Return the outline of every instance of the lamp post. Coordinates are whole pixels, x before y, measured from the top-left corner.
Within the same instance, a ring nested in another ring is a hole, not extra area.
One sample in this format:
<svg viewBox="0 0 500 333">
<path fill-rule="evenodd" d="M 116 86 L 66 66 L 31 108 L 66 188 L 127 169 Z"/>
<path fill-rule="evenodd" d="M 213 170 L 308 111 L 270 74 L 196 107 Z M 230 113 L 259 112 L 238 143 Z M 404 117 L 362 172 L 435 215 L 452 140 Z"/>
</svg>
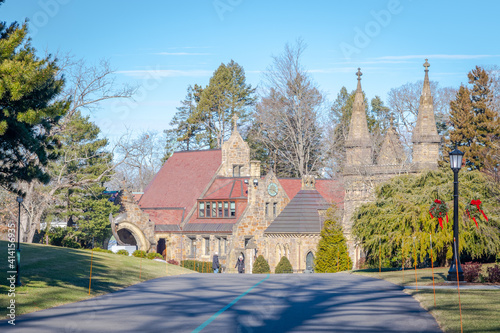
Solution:
<svg viewBox="0 0 500 333">
<path fill-rule="evenodd" d="M 457 244 L 453 244 L 453 256 L 451 266 L 448 272 L 447 281 L 457 281 L 457 275 L 459 281 L 464 281 L 464 277 L 460 262 L 459 251 L 459 243 L 458 204 L 458 172 L 460 171 L 462 164 L 462 160 L 464 153 L 458 150 L 456 145 L 455 149 L 449 153 L 451 169 L 453 170 L 454 174 L 454 207 L 453 230 L 453 236 L 456 243 Z"/>
<path fill-rule="evenodd" d="M 17 197 L 18 207 L 18 216 L 17 239 L 16 260 L 16 286 L 21 286 L 20 275 L 20 261 L 21 257 L 20 252 L 20 231 L 21 203 L 23 202 L 23 198 L 20 196 Z"/>
</svg>

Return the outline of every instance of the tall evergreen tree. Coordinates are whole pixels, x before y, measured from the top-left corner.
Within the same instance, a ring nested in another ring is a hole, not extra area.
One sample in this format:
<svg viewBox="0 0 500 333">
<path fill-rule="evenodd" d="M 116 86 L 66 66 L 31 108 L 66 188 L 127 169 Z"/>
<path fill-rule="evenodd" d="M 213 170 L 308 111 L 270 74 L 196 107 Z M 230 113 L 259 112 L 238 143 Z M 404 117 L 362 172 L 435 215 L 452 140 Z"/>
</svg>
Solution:
<svg viewBox="0 0 500 333">
<path fill-rule="evenodd" d="M 35 54 L 35 49 L 30 45 L 30 41 L 27 37 L 27 24 L 20 26 L 15 22 L 8 26 L 5 22 L 0 22 L 0 172 L 0 185 L 19 193 L 23 191 L 12 185 L 21 180 L 27 181 L 39 180 L 45 183 L 49 181 L 49 177 L 44 167 L 50 160 L 56 157 L 53 153 L 54 147 L 58 144 L 50 135 L 50 130 L 67 111 L 69 106 L 69 101 L 56 101 L 57 96 L 61 92 L 64 81 L 58 75 L 58 68 L 55 60 L 49 57 L 39 59 Z"/>
<path fill-rule="evenodd" d="M 490 87 L 490 81 L 487 73 L 483 68 L 476 66 L 468 75 L 470 88 L 461 86 L 456 96 L 455 100 L 450 103 L 451 110 L 450 115 L 450 121 L 452 128 L 450 131 L 450 137 L 447 141 L 449 150 L 453 148 L 456 143 L 465 154 L 465 165 L 471 170 L 498 169 L 498 161 L 493 158 L 499 152 L 500 132 L 500 119 L 498 114 L 492 110 L 490 102 L 493 97 Z"/>
<path fill-rule="evenodd" d="M 316 254 L 315 263 L 315 272 L 322 273 L 332 273 L 352 269 L 352 263 L 348 253 L 348 250 L 346 240 L 343 234 L 342 228 L 338 219 L 338 215 L 334 209 L 330 209 L 327 213 L 327 218 L 324 223 Z"/>
</svg>

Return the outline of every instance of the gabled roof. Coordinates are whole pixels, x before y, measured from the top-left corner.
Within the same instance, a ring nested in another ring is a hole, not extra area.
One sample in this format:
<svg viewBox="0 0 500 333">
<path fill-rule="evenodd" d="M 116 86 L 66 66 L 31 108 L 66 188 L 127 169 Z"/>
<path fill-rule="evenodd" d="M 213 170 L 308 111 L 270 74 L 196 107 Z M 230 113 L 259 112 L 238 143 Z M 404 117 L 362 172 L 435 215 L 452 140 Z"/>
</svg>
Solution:
<svg viewBox="0 0 500 333">
<path fill-rule="evenodd" d="M 268 227 L 264 233 L 319 233 L 321 230 L 321 221 L 318 210 L 326 210 L 331 206 L 321 195 L 317 190 L 300 190 L 283 210 Z"/>
<path fill-rule="evenodd" d="M 203 151 L 196 151 L 176 152 L 168 159 L 146 189 L 139 203 L 140 207 L 145 210 L 153 208 L 157 209 L 162 208 L 180 208 L 185 210 L 187 214 L 207 187 L 210 181 L 215 175 L 222 162 L 222 157 L 221 150 L 207 150 Z M 162 222 L 166 224 L 175 223 L 180 223 L 178 213 L 174 213 L 175 222 Z M 165 213 L 165 217 L 173 213 Z M 163 220 L 158 217 L 158 221 Z"/>
<path fill-rule="evenodd" d="M 246 199 L 248 196 L 248 184 L 244 184 L 244 180 L 249 178 L 230 178 L 220 177 L 215 180 L 203 198 L 204 199 Z"/>
<path fill-rule="evenodd" d="M 324 199 L 329 203 L 334 203 L 341 207 L 343 206 L 344 196 L 344 189 L 342 183 L 336 180 L 328 179 L 316 179 L 316 189 Z M 291 199 L 293 199 L 301 189 L 302 185 L 301 179 L 295 178 L 280 178 L 279 181 L 281 185 L 284 189 L 287 195 Z"/>
</svg>

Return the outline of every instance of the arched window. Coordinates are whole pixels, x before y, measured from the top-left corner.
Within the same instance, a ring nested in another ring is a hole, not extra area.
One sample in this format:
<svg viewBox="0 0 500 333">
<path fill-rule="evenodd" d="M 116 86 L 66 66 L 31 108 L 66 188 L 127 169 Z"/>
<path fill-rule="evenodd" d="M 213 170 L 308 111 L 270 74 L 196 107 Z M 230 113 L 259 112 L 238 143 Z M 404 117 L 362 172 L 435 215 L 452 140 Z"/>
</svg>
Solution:
<svg viewBox="0 0 500 333">
<path fill-rule="evenodd" d="M 309 251 L 306 256 L 306 270 L 311 271 L 315 270 L 314 269 L 314 254 L 310 251 Z"/>
</svg>

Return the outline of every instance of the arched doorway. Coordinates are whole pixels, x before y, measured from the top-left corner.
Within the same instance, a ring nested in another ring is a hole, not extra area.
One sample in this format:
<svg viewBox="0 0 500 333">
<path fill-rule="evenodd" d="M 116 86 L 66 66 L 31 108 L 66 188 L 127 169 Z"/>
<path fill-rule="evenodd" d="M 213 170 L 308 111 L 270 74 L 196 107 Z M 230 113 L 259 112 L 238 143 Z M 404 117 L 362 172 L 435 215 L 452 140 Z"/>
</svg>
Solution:
<svg viewBox="0 0 500 333">
<path fill-rule="evenodd" d="M 310 251 L 309 251 L 306 256 L 306 270 L 311 272 L 314 271 L 314 256 L 312 252 Z"/>
<path fill-rule="evenodd" d="M 125 244 L 130 245 L 137 246 L 137 242 L 133 234 L 127 229 L 120 229 L 117 233 L 120 238 Z"/>
</svg>

